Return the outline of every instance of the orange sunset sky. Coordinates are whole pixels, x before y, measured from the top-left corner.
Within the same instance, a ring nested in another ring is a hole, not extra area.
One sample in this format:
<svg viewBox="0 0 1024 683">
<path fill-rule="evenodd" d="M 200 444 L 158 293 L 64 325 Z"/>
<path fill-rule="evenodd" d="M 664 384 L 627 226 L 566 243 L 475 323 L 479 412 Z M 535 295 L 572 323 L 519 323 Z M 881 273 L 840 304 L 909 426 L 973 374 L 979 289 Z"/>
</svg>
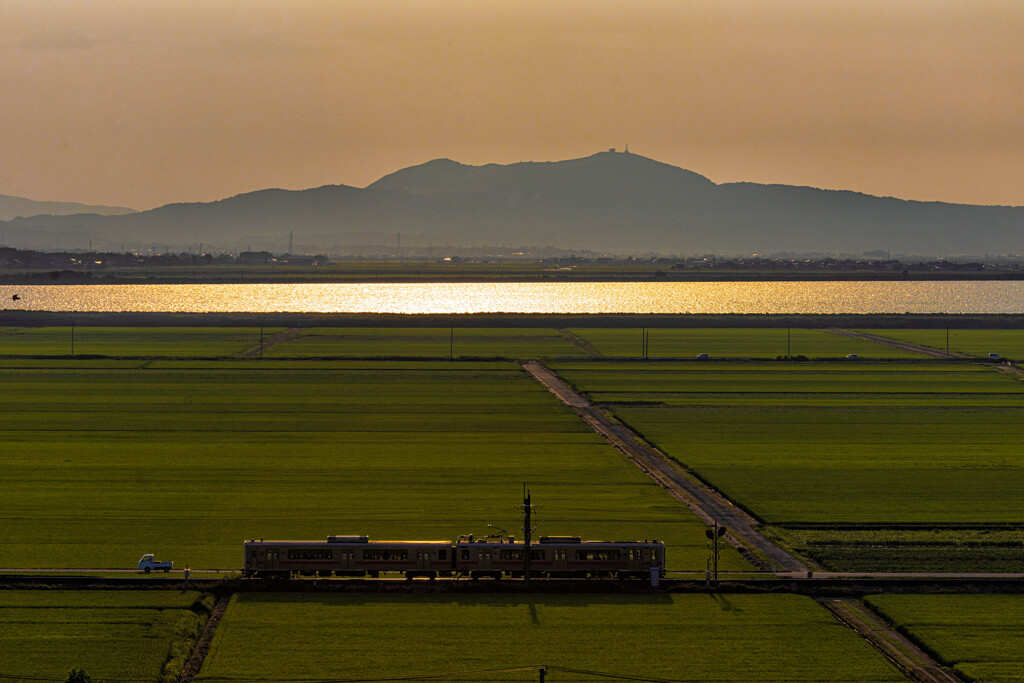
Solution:
<svg viewBox="0 0 1024 683">
<path fill-rule="evenodd" d="M 747 181 L 806 185 L 915 199 L 987 204 L 1024 204 L 1024 1 L 944 1 L 514 0 L 0 0 L 0 194 L 147 208 L 175 201 L 207 201 L 269 186 L 298 189 L 328 184 L 363 186 L 390 172 L 442 156 L 471 164 L 559 160 L 619 147 L 704 174 L 716 182 Z"/>
</svg>

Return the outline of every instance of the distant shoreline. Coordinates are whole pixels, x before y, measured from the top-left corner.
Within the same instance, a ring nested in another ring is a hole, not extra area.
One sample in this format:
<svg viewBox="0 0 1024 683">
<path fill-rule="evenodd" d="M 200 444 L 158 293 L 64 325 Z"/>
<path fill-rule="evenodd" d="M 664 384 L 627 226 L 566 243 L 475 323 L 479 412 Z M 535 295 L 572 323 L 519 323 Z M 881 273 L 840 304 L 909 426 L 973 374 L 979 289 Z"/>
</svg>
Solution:
<svg viewBox="0 0 1024 683">
<path fill-rule="evenodd" d="M 731 272 L 726 273 L 673 271 L 661 276 L 595 276 L 554 274 L 550 276 L 538 277 L 533 276 L 467 275 L 395 277 L 390 273 L 385 276 L 337 277 L 326 273 L 322 276 L 306 275 L 271 277 L 262 274 L 252 277 L 181 277 L 171 276 L 127 277 L 65 271 L 57 279 L 45 273 L 19 274 L 0 274 L 0 285 L 142 285 L 209 284 L 213 285 L 254 284 L 316 284 L 455 283 L 574 283 L 590 283 L 673 282 L 688 283 L 711 282 L 808 282 L 847 281 L 852 282 L 965 281 L 1024 281 L 1024 271 L 971 272 L 954 271 L 937 273 L 922 271 L 910 271 L 905 274 L 886 272 L 844 272 L 800 273 L 769 271 Z"/>
<path fill-rule="evenodd" d="M 77 312 L 73 314 L 75 326 L 123 327 L 257 327 L 261 325 L 281 327 L 388 327 L 479 328 L 496 327 L 529 328 L 599 327 L 606 328 L 803 328 L 914 328 L 951 329 L 1024 329 L 1024 315 L 1002 314 L 796 314 L 523 314 L 382 314 L 360 313 L 195 313 Z M 1 310 L 0 327 L 29 327 L 68 326 L 72 313 L 17 310 Z"/>
</svg>

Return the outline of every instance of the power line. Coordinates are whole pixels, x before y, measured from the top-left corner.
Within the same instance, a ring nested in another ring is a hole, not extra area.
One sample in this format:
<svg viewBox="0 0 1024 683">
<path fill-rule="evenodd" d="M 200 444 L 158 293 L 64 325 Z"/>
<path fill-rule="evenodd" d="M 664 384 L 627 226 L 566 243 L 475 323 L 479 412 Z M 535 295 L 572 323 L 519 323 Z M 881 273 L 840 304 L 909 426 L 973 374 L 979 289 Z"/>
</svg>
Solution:
<svg viewBox="0 0 1024 683">
<path fill-rule="evenodd" d="M 535 671 L 558 672 L 581 675 L 596 678 L 633 681 L 648 683 L 693 683 L 706 680 L 705 678 L 670 679 L 581 669 L 552 665 L 531 665 L 518 667 L 470 670 L 401 676 L 338 678 L 292 678 L 286 679 L 288 683 L 399 683 L 405 681 L 422 681 L 468 677 L 474 677 L 475 681 L 486 680 L 480 676 Z M 51 677 L 27 675 L 17 675 L 0 672 L 0 680 L 14 680 L 60 682 L 66 681 L 66 677 Z M 138 683 L 132 679 L 93 678 L 96 683 Z M 238 678 L 212 677 L 204 677 L 204 681 L 212 683 L 236 683 Z M 272 683 L 283 679 L 260 679 L 245 677 L 249 683 Z"/>
</svg>

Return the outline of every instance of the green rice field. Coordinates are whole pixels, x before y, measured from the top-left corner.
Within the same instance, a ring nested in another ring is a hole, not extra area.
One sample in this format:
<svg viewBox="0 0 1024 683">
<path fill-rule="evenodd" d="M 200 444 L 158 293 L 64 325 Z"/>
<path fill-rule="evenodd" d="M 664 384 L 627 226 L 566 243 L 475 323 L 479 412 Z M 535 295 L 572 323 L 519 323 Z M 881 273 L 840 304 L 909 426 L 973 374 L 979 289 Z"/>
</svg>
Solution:
<svg viewBox="0 0 1024 683">
<path fill-rule="evenodd" d="M 197 680 L 207 682 L 393 678 L 443 674 L 443 680 L 500 681 L 537 681 L 536 666 L 547 664 L 549 680 L 599 680 L 598 674 L 683 681 L 894 681 L 905 680 L 883 657 L 809 598 L 790 595 L 706 595 L 684 594 L 630 595 L 480 594 L 476 595 L 298 594 L 251 593 L 234 595 Z"/>
<path fill-rule="evenodd" d="M 232 356 L 259 346 L 261 337 L 259 328 L 155 327 L 92 327 L 79 324 L 74 327 L 74 355 L 98 355 L 118 357 L 213 357 Z M 20 328 L 0 328 L 0 356 L 72 356 L 72 329 L 70 324 L 64 327 Z M 267 327 L 263 331 L 264 338 L 268 339 L 283 329 Z"/>
<path fill-rule="evenodd" d="M 983 525 L 967 526 L 945 525 L 937 527 L 881 528 L 875 526 L 864 528 L 844 528 L 831 525 L 803 525 L 790 529 L 774 526 L 771 531 L 784 539 L 787 544 L 826 567 L 839 568 L 853 572 L 885 571 L 902 572 L 938 572 L 961 571 L 1008 573 L 1024 573 L 1024 533 L 1017 525 Z"/>
<path fill-rule="evenodd" d="M 852 353 L 864 358 L 923 358 L 921 354 L 895 349 L 870 341 L 845 337 L 824 330 L 782 327 L 778 328 L 647 328 L 647 358 L 681 357 L 693 358 L 705 352 L 712 358 L 740 358 L 773 359 L 787 356 L 804 356 L 810 358 L 843 358 Z M 601 356 L 623 358 L 644 356 L 644 329 L 600 328 L 571 328 L 570 332 L 586 342 Z"/>
<path fill-rule="evenodd" d="M 704 570 L 707 552 L 703 525 L 514 364 L 497 362 L 141 361 L 14 359 L 0 362 L 0 438 L 0 480 L 4 493 L 0 500 L 0 568 L 129 568 L 148 551 L 175 562 L 175 567 L 240 569 L 245 538 L 321 539 L 330 534 L 368 534 L 372 538 L 453 539 L 464 532 L 485 535 L 500 527 L 519 537 L 522 519 L 516 509 L 526 482 L 539 505 L 536 534 L 571 534 L 593 539 L 659 539 L 667 542 L 669 568 Z M 731 547 L 724 559 L 727 570 L 747 567 Z"/>
<path fill-rule="evenodd" d="M 651 361 L 613 362 L 553 363 L 560 375 L 596 401 L 604 403 L 648 403 L 673 406 L 865 406 L 1019 406 L 1024 405 L 1024 385 L 977 364 L 913 363 L 829 363 L 757 362 L 703 363 Z"/>
<path fill-rule="evenodd" d="M 555 365 L 560 374 L 599 401 L 611 403 L 616 414 L 654 443 L 760 517 L 770 523 L 1024 523 L 1024 464 L 1019 457 L 1019 426 L 1024 416 L 1024 383 L 980 366 L 934 364 L 906 366 L 868 364 L 834 369 L 825 365 L 789 364 L 772 369 L 754 365 L 716 364 L 696 372 L 687 365 L 652 365 L 647 371 L 620 365 Z"/>
<path fill-rule="evenodd" d="M 962 679 L 982 683 L 1006 683 L 1024 680 L 1024 622 L 1020 619 L 1024 611 L 1024 595 L 876 595 L 865 598 L 866 603 L 918 643 L 941 663 L 952 668 Z"/>
<path fill-rule="evenodd" d="M 297 336 L 268 350 L 266 357 L 286 358 L 333 357 L 361 358 L 366 357 L 382 358 L 393 357 L 418 358 L 504 358 L 509 359 L 544 358 L 585 355 L 583 351 L 557 330 L 549 328 L 361 328 L 316 328 L 304 330 Z"/>
<path fill-rule="evenodd" d="M 212 606 L 212 600 L 194 591 L 114 591 L 0 590 L 0 678 L 5 681 L 64 680 L 71 669 L 83 668 L 96 680 L 175 681 Z"/>
<path fill-rule="evenodd" d="M 1024 330 L 1012 329 L 950 329 L 948 332 L 944 329 L 869 329 L 860 331 L 891 339 L 929 346 L 945 352 L 948 338 L 948 351 L 953 354 L 963 354 L 978 358 L 987 358 L 989 353 L 996 353 L 1005 358 L 1024 360 Z"/>
<path fill-rule="evenodd" d="M 1024 567 L 1024 464 L 1020 457 L 1019 427 L 1024 417 L 1024 383 L 984 365 L 934 362 L 896 363 L 562 363 L 552 365 L 560 375 L 601 403 L 654 444 L 768 524 L 790 545 L 829 568 L 859 571 L 1021 571 Z"/>
</svg>

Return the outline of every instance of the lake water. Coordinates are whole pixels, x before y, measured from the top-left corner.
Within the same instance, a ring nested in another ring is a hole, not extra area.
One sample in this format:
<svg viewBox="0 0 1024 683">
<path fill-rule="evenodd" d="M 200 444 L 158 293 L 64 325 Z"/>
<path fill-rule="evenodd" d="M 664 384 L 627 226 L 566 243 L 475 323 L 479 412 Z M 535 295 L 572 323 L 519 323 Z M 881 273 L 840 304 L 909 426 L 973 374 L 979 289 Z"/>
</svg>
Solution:
<svg viewBox="0 0 1024 683">
<path fill-rule="evenodd" d="M 720 314 L 724 313 L 773 314 L 861 314 L 884 313 L 1017 314 L 1024 312 L 1024 281 L 862 282 L 824 281 L 820 282 L 572 283 L 524 283 L 502 282 L 468 283 L 248 284 L 45 285 L 0 286 L 3 308 L 59 312 L 233 312 L 266 313 L 283 312 L 441 314 L 476 313 L 547 313 Z"/>
</svg>

